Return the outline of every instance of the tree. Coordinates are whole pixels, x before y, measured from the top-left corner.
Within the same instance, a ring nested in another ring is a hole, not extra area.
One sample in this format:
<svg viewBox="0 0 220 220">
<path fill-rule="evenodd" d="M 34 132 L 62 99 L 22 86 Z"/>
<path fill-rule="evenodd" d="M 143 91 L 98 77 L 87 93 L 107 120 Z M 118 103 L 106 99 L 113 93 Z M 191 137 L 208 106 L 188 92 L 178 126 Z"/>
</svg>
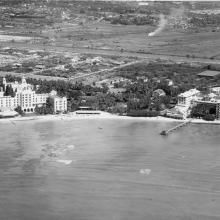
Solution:
<svg viewBox="0 0 220 220">
<path fill-rule="evenodd" d="M 9 96 L 14 97 L 15 95 L 15 94 L 12 87 L 10 86 L 12 85 L 7 85 L 5 89 L 5 90 L 4 96 Z"/>
<path fill-rule="evenodd" d="M 39 107 L 40 106 L 36 106 L 35 111 L 37 114 L 44 114 L 42 115 L 48 114 L 52 114 L 54 113 L 53 100 L 50 98 L 49 97 L 46 101 L 46 104 L 43 104 L 43 106 Z"/>
<path fill-rule="evenodd" d="M 54 106 L 53 99 L 51 98 L 47 98 L 46 103 L 47 114 L 53 114 L 54 110 Z"/>
<path fill-rule="evenodd" d="M 24 113 L 21 107 L 19 106 L 14 109 L 14 110 L 20 114 L 20 115 L 24 115 Z"/>
<path fill-rule="evenodd" d="M 214 121 L 216 118 L 216 116 L 212 114 L 208 114 L 208 115 L 203 116 L 203 120 L 210 121 Z"/>
</svg>

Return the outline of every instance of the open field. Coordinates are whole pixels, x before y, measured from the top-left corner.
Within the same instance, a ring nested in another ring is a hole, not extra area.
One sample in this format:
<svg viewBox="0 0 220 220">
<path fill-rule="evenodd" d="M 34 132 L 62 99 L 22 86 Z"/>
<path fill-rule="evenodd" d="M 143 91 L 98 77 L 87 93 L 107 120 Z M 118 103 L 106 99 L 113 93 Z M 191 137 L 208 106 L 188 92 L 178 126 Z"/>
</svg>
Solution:
<svg viewBox="0 0 220 220">
<path fill-rule="evenodd" d="M 73 24 L 73 25 L 64 23 L 60 32 L 56 34 L 56 38 L 51 44 L 55 46 L 63 46 L 77 48 L 104 49 L 108 50 L 109 49 L 119 51 L 138 52 L 142 53 L 157 54 L 180 56 L 187 56 L 205 58 L 210 58 L 219 53 L 220 46 L 220 32 L 213 32 L 208 29 L 198 33 L 179 32 L 168 29 L 153 37 L 149 37 L 148 34 L 152 31 L 156 29 L 156 27 L 147 26 L 123 25 L 113 25 L 105 22 L 91 23 L 89 22 L 82 25 Z M 44 35 L 48 36 L 49 35 L 53 36 L 50 29 L 44 30 Z"/>
</svg>

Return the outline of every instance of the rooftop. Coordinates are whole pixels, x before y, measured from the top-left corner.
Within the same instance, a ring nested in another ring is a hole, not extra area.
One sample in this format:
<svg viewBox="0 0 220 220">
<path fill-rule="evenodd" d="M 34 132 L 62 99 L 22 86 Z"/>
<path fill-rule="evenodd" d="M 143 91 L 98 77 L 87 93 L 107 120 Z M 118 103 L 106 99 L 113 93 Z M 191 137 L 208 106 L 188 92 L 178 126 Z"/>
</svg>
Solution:
<svg viewBox="0 0 220 220">
<path fill-rule="evenodd" d="M 180 94 L 179 96 L 182 97 L 189 97 L 200 93 L 200 91 L 196 89 L 191 89 L 185 92 Z"/>
<path fill-rule="evenodd" d="M 211 91 L 216 92 L 220 92 L 220 87 L 215 87 L 211 88 Z"/>
<path fill-rule="evenodd" d="M 215 71 L 207 70 L 203 72 L 202 72 L 196 75 L 198 76 L 213 77 L 220 75 L 220 72 L 219 71 Z"/>
</svg>

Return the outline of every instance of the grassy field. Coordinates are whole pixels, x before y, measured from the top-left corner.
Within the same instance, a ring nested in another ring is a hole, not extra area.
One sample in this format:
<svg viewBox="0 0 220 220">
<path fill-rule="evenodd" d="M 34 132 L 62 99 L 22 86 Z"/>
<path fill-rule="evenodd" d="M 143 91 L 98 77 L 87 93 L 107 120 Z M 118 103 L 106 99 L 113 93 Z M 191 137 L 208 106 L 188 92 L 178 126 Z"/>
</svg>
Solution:
<svg viewBox="0 0 220 220">
<path fill-rule="evenodd" d="M 195 57 L 206 58 L 210 58 L 219 59 L 219 56 L 215 56 L 219 53 L 220 47 L 220 32 L 205 31 L 197 33 L 183 32 L 178 32 L 168 28 L 152 38 L 148 36 L 149 33 L 156 29 L 156 27 L 149 26 L 121 25 L 114 25 L 101 21 L 99 22 L 89 22 L 82 25 L 63 23 L 62 27 L 60 32 L 56 33 L 55 34 L 54 29 L 48 29 L 43 31 L 43 36 L 56 36 L 51 44 L 55 46 L 66 46 L 76 48 L 82 48 L 99 49 L 135 52 L 155 54 Z"/>
</svg>

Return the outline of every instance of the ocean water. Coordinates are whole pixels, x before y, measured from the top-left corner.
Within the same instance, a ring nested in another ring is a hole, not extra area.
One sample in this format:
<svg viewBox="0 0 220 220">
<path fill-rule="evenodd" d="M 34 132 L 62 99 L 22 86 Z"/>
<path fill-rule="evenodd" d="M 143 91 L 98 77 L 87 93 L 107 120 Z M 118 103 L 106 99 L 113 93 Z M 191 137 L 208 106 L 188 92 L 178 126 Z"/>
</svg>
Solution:
<svg viewBox="0 0 220 220">
<path fill-rule="evenodd" d="M 161 130 L 172 127 L 175 123 L 142 121 L 137 119 L 132 120 L 101 119 L 57 121 L 42 122 L 32 121 L 0 124 L 0 220 L 178 220 L 220 220 L 220 127 L 216 125 L 200 125 L 192 124 L 166 137 L 158 135 Z"/>
</svg>

